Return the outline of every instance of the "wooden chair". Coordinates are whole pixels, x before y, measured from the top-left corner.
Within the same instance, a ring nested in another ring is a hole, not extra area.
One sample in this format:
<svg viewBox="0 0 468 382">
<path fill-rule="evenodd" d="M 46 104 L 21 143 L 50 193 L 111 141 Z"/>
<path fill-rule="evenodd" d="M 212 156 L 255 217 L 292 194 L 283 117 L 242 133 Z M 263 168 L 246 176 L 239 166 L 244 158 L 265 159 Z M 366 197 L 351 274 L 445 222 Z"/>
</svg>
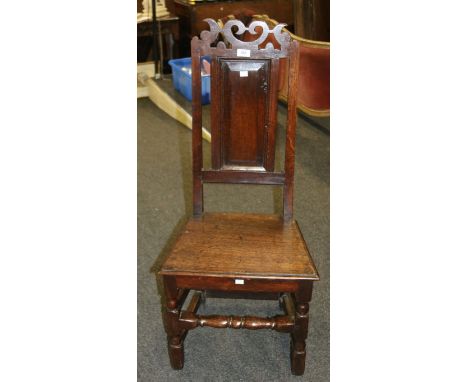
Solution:
<svg viewBox="0 0 468 382">
<path fill-rule="evenodd" d="M 199 326 L 217 328 L 271 329 L 291 334 L 291 369 L 293 374 L 302 375 L 305 367 L 306 345 L 309 318 L 308 314 L 313 284 L 319 277 L 297 223 L 293 218 L 293 193 L 299 46 L 296 41 L 291 41 L 289 35 L 281 32 L 282 23 L 270 31 L 264 22 L 260 21 L 251 24 L 249 30 L 251 34 L 257 26 L 263 29 L 261 36 L 254 42 L 242 42 L 235 38 L 231 29 L 235 24 L 241 33 L 248 29 L 238 20 L 229 20 L 222 29 L 213 19 L 206 19 L 211 31 L 201 32 L 201 39 L 194 37 L 191 43 L 192 66 L 193 123 L 192 140 L 193 162 L 193 213 L 158 272 L 163 282 L 165 293 L 165 326 L 168 338 L 168 349 L 171 366 L 176 370 L 184 367 L 184 339 L 188 331 Z M 232 183 L 283 186 L 283 216 L 271 215 L 232 213 L 203 213 L 203 183 Z M 286 314 L 270 317 L 214 315 L 198 315 L 197 311 L 201 298 L 201 292 L 195 292 L 185 310 L 181 309 L 190 290 L 203 291 L 222 291 L 236 295 L 240 292 L 276 294 Z M 284 171 L 275 171 L 275 146 L 279 59 L 284 57 L 289 58 L 289 92 Z M 203 55 L 211 55 L 211 122 L 212 136 L 211 169 L 202 169 L 202 140 L 200 60 Z M 263 50 L 257 47 L 270 35 L 274 35 L 281 48 L 276 50 L 270 43 Z M 212 47 L 213 42 L 217 41 L 220 32 L 229 42 L 232 49 L 227 49 L 223 41 Z"/>
</svg>

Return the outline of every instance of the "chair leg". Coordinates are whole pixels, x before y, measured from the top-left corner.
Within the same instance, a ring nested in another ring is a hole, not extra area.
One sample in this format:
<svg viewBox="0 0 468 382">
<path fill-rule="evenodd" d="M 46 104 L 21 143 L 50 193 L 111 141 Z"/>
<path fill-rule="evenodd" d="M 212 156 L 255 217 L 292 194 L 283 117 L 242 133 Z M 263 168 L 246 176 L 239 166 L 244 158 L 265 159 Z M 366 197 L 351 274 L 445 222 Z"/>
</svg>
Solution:
<svg viewBox="0 0 468 382">
<path fill-rule="evenodd" d="M 306 350 L 306 341 L 308 333 L 309 311 L 309 305 L 312 289 L 312 284 L 295 295 L 295 325 L 294 330 L 291 335 L 291 370 L 293 375 L 303 375 L 305 370 Z"/>
<path fill-rule="evenodd" d="M 171 366 L 173 369 L 178 370 L 182 369 L 184 365 L 184 345 L 183 341 L 182 336 L 171 336 L 173 337 L 168 336 L 168 350 Z"/>
<path fill-rule="evenodd" d="M 170 363 L 173 369 L 182 369 L 184 365 L 184 345 L 183 343 L 184 339 L 183 330 L 179 328 L 179 320 L 180 310 L 179 303 L 177 300 L 177 289 L 174 285 L 173 279 L 165 278 L 164 280 L 166 299 L 165 326 L 167 335 L 168 349 Z"/>
<path fill-rule="evenodd" d="M 291 370 L 294 375 L 303 375 L 305 369 L 306 349 L 306 345 L 305 341 L 307 337 L 308 325 L 308 317 L 309 303 L 299 303 L 301 304 L 296 304 L 295 327 L 291 337 Z"/>
</svg>

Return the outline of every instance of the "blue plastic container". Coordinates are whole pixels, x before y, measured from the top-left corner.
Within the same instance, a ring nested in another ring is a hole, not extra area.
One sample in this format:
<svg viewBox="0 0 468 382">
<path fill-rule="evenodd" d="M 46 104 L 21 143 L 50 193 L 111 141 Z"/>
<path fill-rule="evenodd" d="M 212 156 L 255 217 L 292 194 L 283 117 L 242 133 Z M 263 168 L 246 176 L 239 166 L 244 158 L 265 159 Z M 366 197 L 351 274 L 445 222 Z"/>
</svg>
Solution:
<svg viewBox="0 0 468 382">
<path fill-rule="evenodd" d="M 190 101 L 192 100 L 192 87 L 191 64 L 191 58 L 185 58 L 168 60 L 172 70 L 173 78 L 173 82 L 174 88 L 182 94 L 186 98 Z M 210 103 L 210 75 L 202 75 L 201 81 L 202 89 L 202 104 L 206 104 Z M 206 60 L 211 63 L 211 57 L 202 57 Z"/>
</svg>

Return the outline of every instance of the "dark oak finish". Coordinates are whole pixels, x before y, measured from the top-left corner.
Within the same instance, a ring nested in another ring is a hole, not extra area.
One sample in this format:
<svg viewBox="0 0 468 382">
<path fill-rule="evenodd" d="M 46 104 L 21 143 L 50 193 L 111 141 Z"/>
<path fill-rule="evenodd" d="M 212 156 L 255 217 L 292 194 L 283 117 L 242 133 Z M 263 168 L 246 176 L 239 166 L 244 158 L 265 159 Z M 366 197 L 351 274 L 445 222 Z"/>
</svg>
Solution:
<svg viewBox="0 0 468 382">
<path fill-rule="evenodd" d="M 301 288 L 302 282 L 291 277 L 285 277 L 282 279 L 275 277 L 269 277 L 241 276 L 238 274 L 229 274 L 222 276 L 194 274 L 180 274 L 175 274 L 177 288 L 184 288 L 200 290 L 214 290 L 232 292 L 295 292 Z M 236 283 L 236 280 L 243 280 L 243 284 Z M 165 277 L 170 277 L 169 272 Z"/>
<path fill-rule="evenodd" d="M 299 51 L 297 41 L 291 41 L 289 35 L 281 31 L 284 25 L 280 24 L 270 31 L 264 21 L 255 21 L 247 28 L 237 20 L 229 20 L 222 28 L 213 20 L 207 19 L 210 29 L 192 40 L 192 75 L 193 117 L 192 132 L 193 176 L 193 217 L 189 219 L 158 273 L 163 279 L 166 298 L 165 324 L 168 337 L 169 358 L 173 369 L 182 369 L 184 361 L 183 341 L 188 331 L 200 327 L 244 329 L 270 329 L 291 334 L 291 369 L 293 374 L 300 375 L 304 373 L 308 324 L 308 312 L 313 282 L 319 280 L 319 276 L 297 223 L 293 218 L 293 195 L 297 88 Z M 216 183 L 265 184 L 282 186 L 284 203 L 282 216 L 238 213 L 203 213 L 203 184 Z M 202 295 L 196 292 L 186 308 L 181 310 L 189 290 L 210 291 L 238 296 L 257 293 L 263 296 L 280 296 L 279 303 L 285 314 L 272 317 L 215 315 L 197 315 Z M 286 59 L 289 63 L 288 119 L 287 123 L 284 171 L 275 172 L 275 152 L 279 59 Z M 211 85 L 212 169 L 203 169 L 200 60 L 206 55 L 212 56 Z M 254 41 L 240 41 L 233 34 L 233 26 L 242 34 L 247 31 L 258 38 Z M 276 48 L 270 41 L 273 37 L 276 41 Z"/>
<path fill-rule="evenodd" d="M 186 296 L 184 293 L 179 294 L 173 278 L 164 278 L 164 287 L 166 296 L 165 323 L 170 361 L 171 365 L 174 369 L 179 369 L 183 368 L 184 360 L 184 355 L 183 342 L 184 332 L 180 326 L 178 320 L 180 309 Z"/>
<path fill-rule="evenodd" d="M 165 263 L 161 274 L 172 274 L 224 276 L 232 275 L 265 277 L 318 279 L 317 272 L 311 260 L 308 250 L 295 221 L 285 224 L 280 216 L 233 213 L 205 213 L 202 217 L 190 219 L 175 244 L 170 256 Z"/>
<path fill-rule="evenodd" d="M 271 153 L 275 148 L 268 146 L 268 129 L 267 88 L 268 80 L 267 76 L 270 71 L 270 60 L 252 60 L 248 62 L 244 60 L 220 58 L 213 63 L 219 73 L 221 81 L 219 87 L 223 91 L 216 93 L 217 99 L 212 98 L 213 102 L 220 105 L 220 110 L 216 110 L 218 116 L 211 127 L 219 141 L 212 145 L 213 168 L 257 167 L 262 170 L 272 167 Z M 242 73 L 248 74 L 248 77 L 242 77 Z"/>
<path fill-rule="evenodd" d="M 206 183 L 228 183 L 251 184 L 278 185 L 284 185 L 284 173 L 253 171 L 248 172 L 232 170 L 227 171 L 219 170 L 204 170 L 202 173 L 202 180 Z"/>
<path fill-rule="evenodd" d="M 204 316 L 182 311 L 179 319 L 182 326 L 188 329 L 193 329 L 198 326 L 203 327 L 205 326 L 215 328 L 251 329 L 249 330 L 268 329 L 275 330 L 281 332 L 292 332 L 294 329 L 294 320 L 287 316 L 262 317 L 248 316 L 236 316 L 216 315 Z"/>
<path fill-rule="evenodd" d="M 201 302 L 201 293 L 197 292 L 193 296 L 186 310 L 181 312 L 179 320 L 181 326 L 187 330 L 196 328 L 198 326 L 203 327 L 222 328 L 245 329 L 255 330 L 262 329 L 269 329 L 284 332 L 292 333 L 295 327 L 294 312 L 285 308 L 286 315 L 279 315 L 272 317 L 236 316 L 216 315 L 204 316 L 195 314 Z M 292 298 L 285 296 L 284 299 L 288 298 Z"/>
</svg>

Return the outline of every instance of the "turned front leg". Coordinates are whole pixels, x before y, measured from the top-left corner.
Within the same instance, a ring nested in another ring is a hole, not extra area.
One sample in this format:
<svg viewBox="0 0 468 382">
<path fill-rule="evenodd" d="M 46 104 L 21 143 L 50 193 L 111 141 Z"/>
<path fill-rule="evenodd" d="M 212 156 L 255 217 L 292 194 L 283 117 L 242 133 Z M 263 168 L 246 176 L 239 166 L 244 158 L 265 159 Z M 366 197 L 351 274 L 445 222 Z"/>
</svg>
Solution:
<svg viewBox="0 0 468 382">
<path fill-rule="evenodd" d="M 165 315 L 165 326 L 167 335 L 168 347 L 168 352 L 171 365 L 173 369 L 182 369 L 184 365 L 184 358 L 183 331 L 180 327 L 179 323 L 180 303 L 177 298 L 178 292 L 173 279 L 169 278 L 165 278 L 164 281 L 166 300 Z"/>
<path fill-rule="evenodd" d="M 291 335 L 291 370 L 294 375 L 303 375 L 305 369 L 306 351 L 306 341 L 308 333 L 309 311 L 309 303 L 311 296 L 312 288 L 312 284 L 310 284 L 296 294 L 295 309 L 295 322 L 294 329 Z"/>
</svg>

